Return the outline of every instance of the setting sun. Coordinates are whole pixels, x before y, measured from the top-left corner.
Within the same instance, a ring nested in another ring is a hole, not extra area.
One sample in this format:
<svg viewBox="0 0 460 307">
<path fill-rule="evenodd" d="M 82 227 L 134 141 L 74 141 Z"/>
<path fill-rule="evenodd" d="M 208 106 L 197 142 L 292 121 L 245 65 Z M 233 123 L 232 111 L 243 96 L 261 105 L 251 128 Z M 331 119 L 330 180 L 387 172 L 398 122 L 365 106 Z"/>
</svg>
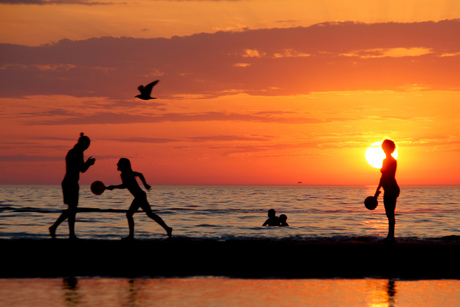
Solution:
<svg viewBox="0 0 460 307">
<path fill-rule="evenodd" d="M 0 2 L 0 98 L 1 113 L 0 184 L 60 184 L 65 173 L 65 155 L 75 144 L 81 132 L 91 138 L 91 146 L 84 156 L 96 158 L 95 166 L 81 177 L 81 184 L 120 179 L 115 165 L 120 157 L 128 158 L 155 185 L 295 185 L 300 181 L 305 185 L 367 185 L 374 181 L 384 155 L 376 142 L 387 136 L 393 136 L 402 147 L 398 180 L 403 185 L 459 185 L 460 118 L 460 79 L 457 74 L 460 63 L 460 1 L 448 0 L 431 1 L 407 0 L 368 1 L 364 0 L 284 1 L 166 1 L 74 0 L 70 1 L 10 0 Z M 139 86 L 160 80 L 153 93 L 154 101 L 136 98 Z"/>
<path fill-rule="evenodd" d="M 367 162 L 372 166 L 376 168 L 380 168 L 382 167 L 383 159 L 385 158 L 385 154 L 382 149 L 381 146 L 382 142 L 375 142 L 377 143 L 373 143 L 370 147 L 368 147 L 365 153 L 365 157 Z M 398 154 L 397 150 L 395 150 L 392 155 L 396 160 L 398 156 Z"/>
</svg>

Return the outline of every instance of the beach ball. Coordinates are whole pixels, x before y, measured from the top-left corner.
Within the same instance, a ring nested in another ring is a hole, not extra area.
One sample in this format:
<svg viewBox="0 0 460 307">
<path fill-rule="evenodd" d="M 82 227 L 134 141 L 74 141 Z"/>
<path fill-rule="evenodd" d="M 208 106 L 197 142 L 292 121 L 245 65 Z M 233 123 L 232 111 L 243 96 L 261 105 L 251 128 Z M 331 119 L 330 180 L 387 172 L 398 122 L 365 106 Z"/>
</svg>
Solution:
<svg viewBox="0 0 460 307">
<path fill-rule="evenodd" d="M 90 191 L 96 195 L 101 195 L 104 191 L 106 188 L 104 184 L 100 181 L 94 181 L 91 185 L 90 189 L 92 190 Z"/>
<path fill-rule="evenodd" d="M 365 206 L 368 210 L 373 210 L 377 207 L 378 203 L 377 198 L 373 196 L 368 196 L 365 200 L 364 202 Z"/>
</svg>

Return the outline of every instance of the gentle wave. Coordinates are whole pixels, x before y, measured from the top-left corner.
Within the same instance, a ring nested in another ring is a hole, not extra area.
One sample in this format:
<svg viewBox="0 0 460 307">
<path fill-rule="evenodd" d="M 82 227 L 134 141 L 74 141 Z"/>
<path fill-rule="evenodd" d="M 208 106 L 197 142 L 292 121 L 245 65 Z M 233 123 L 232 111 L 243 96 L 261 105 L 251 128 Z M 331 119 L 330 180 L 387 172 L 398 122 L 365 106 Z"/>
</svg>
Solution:
<svg viewBox="0 0 460 307">
<path fill-rule="evenodd" d="M 363 199 L 374 192 L 375 187 L 353 187 L 263 186 L 252 187 L 246 186 L 156 186 L 147 195 L 153 210 L 165 220 L 167 224 L 174 228 L 174 237 L 185 239 L 235 240 L 242 239 L 294 240 L 377 241 L 386 236 L 387 222 L 382 203 L 373 212 L 364 208 Z M 401 241 L 420 240 L 425 241 L 458 240 L 460 213 L 460 187 L 402 187 L 396 210 L 396 237 Z M 48 238 L 48 228 L 66 207 L 62 202 L 62 194 L 60 186 L 0 186 L 0 239 L 13 239 L 18 238 L 39 239 Z M 78 236 L 83 239 L 117 239 L 127 235 L 126 212 L 132 201 L 132 196 L 125 190 L 110 191 L 98 196 L 91 194 L 88 186 L 81 186 L 80 205 L 76 228 Z M 163 239 L 165 235 L 160 227 L 140 211 L 135 216 L 137 239 Z M 290 227 L 274 228 L 261 226 L 267 217 L 267 209 L 275 208 L 278 214 L 287 214 Z M 58 238 L 66 238 L 69 233 L 65 222 L 58 228 Z"/>
</svg>

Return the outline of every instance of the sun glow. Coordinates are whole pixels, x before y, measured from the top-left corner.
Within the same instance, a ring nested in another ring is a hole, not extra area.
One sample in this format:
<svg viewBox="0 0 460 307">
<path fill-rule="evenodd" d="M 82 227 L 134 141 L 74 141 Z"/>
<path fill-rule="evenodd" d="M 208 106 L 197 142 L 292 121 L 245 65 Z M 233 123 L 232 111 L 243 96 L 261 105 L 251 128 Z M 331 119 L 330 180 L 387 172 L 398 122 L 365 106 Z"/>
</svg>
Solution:
<svg viewBox="0 0 460 307">
<path fill-rule="evenodd" d="M 381 168 L 382 166 L 383 161 L 385 158 L 385 154 L 382 149 L 381 146 L 382 142 L 376 142 L 378 143 L 374 143 L 369 147 L 368 147 L 365 153 L 365 157 L 367 162 L 372 166 L 376 168 Z M 398 156 L 398 154 L 397 150 L 395 150 L 392 155 L 396 160 Z"/>
</svg>

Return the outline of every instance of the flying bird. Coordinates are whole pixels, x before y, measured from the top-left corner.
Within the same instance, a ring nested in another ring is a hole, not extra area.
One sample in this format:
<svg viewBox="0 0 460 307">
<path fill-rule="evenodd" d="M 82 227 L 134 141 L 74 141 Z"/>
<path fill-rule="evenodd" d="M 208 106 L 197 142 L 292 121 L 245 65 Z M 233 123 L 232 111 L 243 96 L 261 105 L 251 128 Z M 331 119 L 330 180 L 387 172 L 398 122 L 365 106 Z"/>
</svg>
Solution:
<svg viewBox="0 0 460 307">
<path fill-rule="evenodd" d="M 151 93 L 153 88 L 159 81 L 160 80 L 157 80 L 150 83 L 144 87 L 145 86 L 141 85 L 137 89 L 142 93 L 134 97 L 137 97 L 143 100 L 157 99 L 153 97 L 151 97 Z"/>
</svg>

